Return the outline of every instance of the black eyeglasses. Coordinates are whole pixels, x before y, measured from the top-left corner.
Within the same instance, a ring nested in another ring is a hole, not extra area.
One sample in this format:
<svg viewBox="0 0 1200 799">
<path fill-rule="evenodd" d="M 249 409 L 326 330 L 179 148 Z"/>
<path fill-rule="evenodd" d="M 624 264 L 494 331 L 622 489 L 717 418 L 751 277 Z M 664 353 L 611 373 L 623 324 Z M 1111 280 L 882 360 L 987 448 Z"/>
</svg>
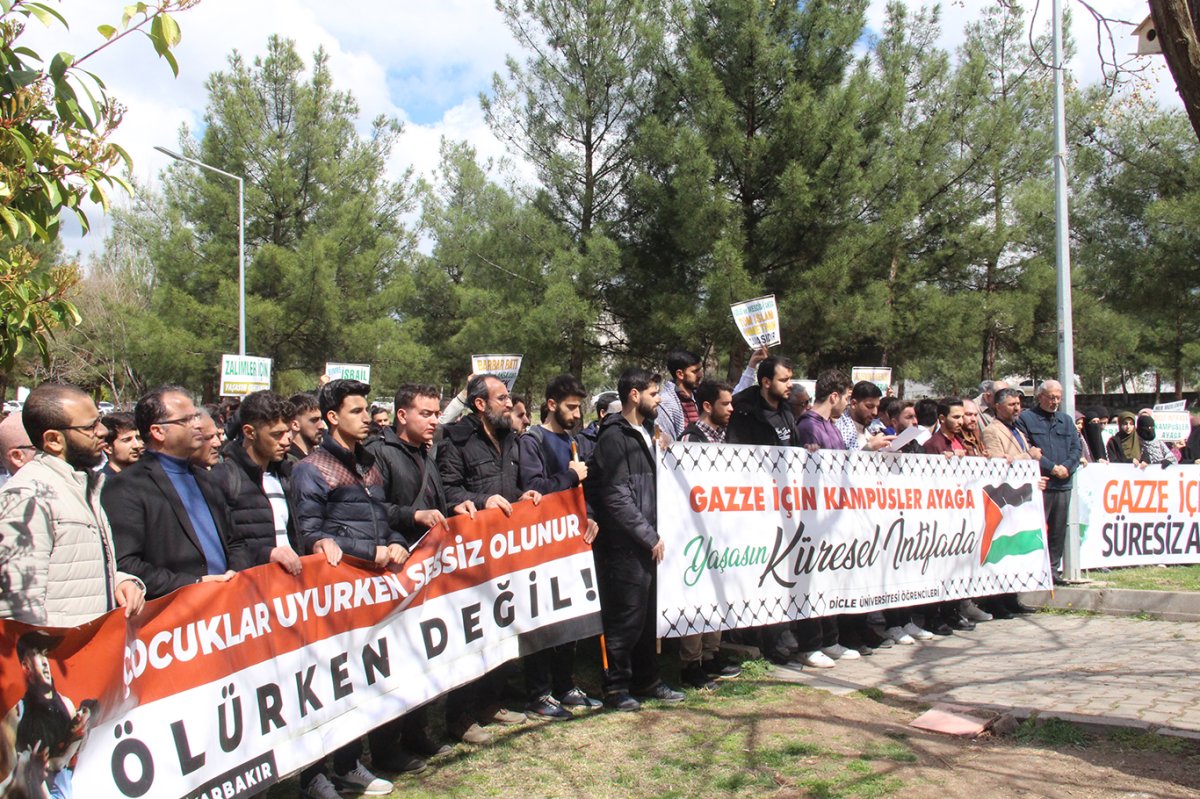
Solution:
<svg viewBox="0 0 1200 799">
<path fill-rule="evenodd" d="M 100 417 L 97 417 L 93 422 L 86 424 L 55 428 L 60 431 L 64 431 L 73 430 L 83 432 L 89 432 L 94 433 L 97 428 L 101 426 L 102 422 Z"/>
<path fill-rule="evenodd" d="M 169 425 L 173 424 L 188 425 L 197 421 L 201 418 L 202 414 L 198 412 L 191 415 L 173 419 L 163 420 L 153 423 L 157 425 Z"/>
</svg>

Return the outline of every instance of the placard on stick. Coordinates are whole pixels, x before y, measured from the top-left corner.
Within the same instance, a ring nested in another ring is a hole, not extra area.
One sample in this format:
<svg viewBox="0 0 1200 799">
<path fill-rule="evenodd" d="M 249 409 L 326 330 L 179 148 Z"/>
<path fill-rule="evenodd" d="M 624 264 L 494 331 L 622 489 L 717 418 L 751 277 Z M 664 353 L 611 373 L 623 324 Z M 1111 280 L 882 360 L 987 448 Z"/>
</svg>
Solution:
<svg viewBox="0 0 1200 799">
<path fill-rule="evenodd" d="M 731 305 L 732 316 L 747 344 L 754 350 L 764 346 L 770 347 L 781 344 L 778 311 L 774 295 L 768 295 Z"/>
<path fill-rule="evenodd" d="M 502 380 L 510 391 L 513 389 L 521 368 L 523 356 L 510 354 L 491 354 L 487 355 L 472 355 L 471 364 L 471 372 L 476 375 L 491 374 Z"/>
</svg>

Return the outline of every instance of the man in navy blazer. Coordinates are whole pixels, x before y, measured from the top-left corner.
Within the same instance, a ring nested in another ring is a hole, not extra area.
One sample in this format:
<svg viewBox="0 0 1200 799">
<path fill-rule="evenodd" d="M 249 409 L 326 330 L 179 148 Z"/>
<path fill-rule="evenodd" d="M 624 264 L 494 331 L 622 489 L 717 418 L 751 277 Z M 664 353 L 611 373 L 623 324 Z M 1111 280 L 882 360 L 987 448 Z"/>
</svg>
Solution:
<svg viewBox="0 0 1200 799">
<path fill-rule="evenodd" d="M 143 396 L 135 406 L 134 417 L 147 449 L 142 458 L 106 484 L 101 499 L 112 528 L 119 569 L 144 581 L 147 599 L 163 596 L 185 585 L 208 581 L 228 581 L 239 570 L 253 565 L 243 543 L 231 535 L 232 523 L 219 486 L 214 484 L 209 473 L 194 466 L 189 459 L 203 444 L 199 415 L 188 391 L 176 386 L 164 386 Z"/>
</svg>

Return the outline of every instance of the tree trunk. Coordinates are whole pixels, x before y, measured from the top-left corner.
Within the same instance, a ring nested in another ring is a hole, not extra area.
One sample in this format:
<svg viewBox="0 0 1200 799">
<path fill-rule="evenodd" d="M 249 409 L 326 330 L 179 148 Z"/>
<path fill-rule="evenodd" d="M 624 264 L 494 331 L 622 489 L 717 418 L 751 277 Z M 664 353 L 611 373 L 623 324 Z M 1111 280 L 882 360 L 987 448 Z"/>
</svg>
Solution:
<svg viewBox="0 0 1200 799">
<path fill-rule="evenodd" d="M 1194 131 L 1200 139 L 1200 42 L 1197 37 L 1197 25 L 1194 16 L 1200 16 L 1200 3 L 1194 3 L 1196 8 L 1190 8 L 1188 0 L 1149 0 L 1151 15 L 1166 62 L 1174 79 Z"/>
</svg>

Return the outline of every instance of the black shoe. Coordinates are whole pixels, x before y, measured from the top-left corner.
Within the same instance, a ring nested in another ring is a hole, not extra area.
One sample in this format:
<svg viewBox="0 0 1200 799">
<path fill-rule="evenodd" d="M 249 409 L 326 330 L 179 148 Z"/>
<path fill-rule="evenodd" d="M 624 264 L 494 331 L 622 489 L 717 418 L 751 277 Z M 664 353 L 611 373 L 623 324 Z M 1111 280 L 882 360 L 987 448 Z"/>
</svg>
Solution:
<svg viewBox="0 0 1200 799">
<path fill-rule="evenodd" d="M 1038 612 L 1038 609 L 1024 604 L 1018 600 L 1014 600 L 1007 606 L 1007 610 L 1014 615 L 1021 615 L 1034 614 Z"/>
<path fill-rule="evenodd" d="M 871 648 L 876 649 L 893 647 L 894 643 L 891 639 L 880 635 L 870 628 L 868 626 L 861 635 L 862 643 Z"/>
<path fill-rule="evenodd" d="M 996 603 L 989 606 L 987 610 L 993 617 L 994 619 L 1001 620 L 1011 619 L 1014 615 L 1012 611 L 1011 611 L 1001 603 Z"/>
<path fill-rule="evenodd" d="M 623 693 L 605 695 L 604 704 L 608 708 L 620 711 L 637 711 L 641 707 L 640 702 L 628 693 Z"/>
<path fill-rule="evenodd" d="M 703 662 L 703 670 L 710 678 L 719 680 L 738 677 L 742 672 L 741 667 L 725 661 L 720 658 L 714 658 Z"/>
<path fill-rule="evenodd" d="M 970 632 L 976 630 L 976 624 L 969 620 L 963 618 L 959 616 L 955 616 L 947 622 L 948 626 L 952 629 L 958 631 Z"/>
<path fill-rule="evenodd" d="M 684 693 L 674 690 L 661 681 L 655 687 L 645 694 L 639 694 L 637 698 L 644 701 L 649 700 L 655 700 L 670 703 L 678 703 L 684 701 L 686 697 Z"/>
<path fill-rule="evenodd" d="M 948 636 L 952 635 L 954 631 L 952 627 L 943 622 L 939 622 L 926 628 L 927 630 L 938 636 Z"/>
<path fill-rule="evenodd" d="M 698 690 L 716 690 L 717 686 L 716 682 L 710 678 L 700 664 L 693 663 L 686 666 L 681 670 L 680 678 L 683 683 Z"/>
<path fill-rule="evenodd" d="M 547 694 L 527 704 L 525 709 L 527 713 L 534 714 L 542 718 L 550 720 L 568 720 L 573 718 L 571 712 L 567 710 L 551 694 Z"/>
<path fill-rule="evenodd" d="M 422 772 L 428 767 L 425 760 L 415 754 L 404 749 L 398 749 L 384 757 L 372 758 L 372 767 L 396 773 L 415 774 Z"/>
<path fill-rule="evenodd" d="M 437 743 L 424 734 L 418 737 L 417 736 L 405 737 L 402 742 L 404 748 L 426 759 L 451 752 L 452 748 L 448 745 L 444 743 Z"/>
<path fill-rule="evenodd" d="M 1068 581 L 1060 574 L 1055 574 L 1053 577 L 1053 586 L 1065 586 L 1069 585 Z"/>
<path fill-rule="evenodd" d="M 778 648 L 766 654 L 766 659 L 776 665 L 786 665 L 793 661 L 794 655 L 790 654 L 788 650 L 782 648 Z"/>
<path fill-rule="evenodd" d="M 584 691 L 577 687 L 573 687 L 568 691 L 555 697 L 560 704 L 568 708 L 597 709 L 604 706 L 602 702 L 588 696 Z"/>
</svg>

